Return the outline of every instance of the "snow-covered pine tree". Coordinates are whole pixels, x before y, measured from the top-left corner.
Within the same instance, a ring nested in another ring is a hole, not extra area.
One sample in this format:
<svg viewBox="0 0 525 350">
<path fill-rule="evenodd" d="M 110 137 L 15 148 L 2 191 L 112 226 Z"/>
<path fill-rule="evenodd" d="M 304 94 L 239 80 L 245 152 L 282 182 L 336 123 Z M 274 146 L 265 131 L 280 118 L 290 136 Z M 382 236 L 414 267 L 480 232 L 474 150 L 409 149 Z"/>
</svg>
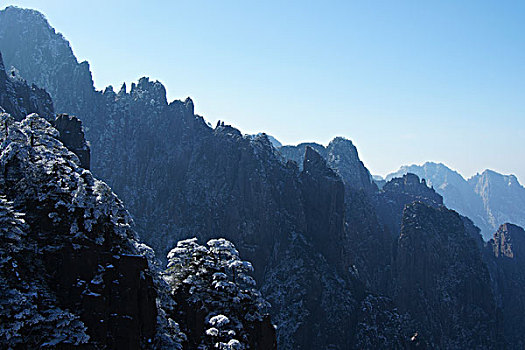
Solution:
<svg viewBox="0 0 525 350">
<path fill-rule="evenodd" d="M 166 278 L 172 289 L 172 293 L 179 306 L 179 314 L 175 317 L 188 336 L 188 346 L 201 349 L 247 349 L 254 348 L 254 336 L 257 328 L 266 316 L 266 311 L 269 305 L 255 287 L 255 282 L 250 274 L 254 271 L 251 263 L 240 259 L 238 251 L 232 243 L 222 238 L 209 240 L 206 246 L 198 244 L 196 237 L 178 242 L 176 247 L 169 252 Z"/>
<path fill-rule="evenodd" d="M 10 203 L 0 196 L 0 296 L 0 348 L 10 349 L 20 347 L 32 347 L 51 348 L 58 344 L 65 345 L 79 345 L 87 342 L 89 337 L 85 332 L 86 328 L 76 315 L 55 306 L 56 302 L 54 295 L 47 293 L 42 281 L 37 277 L 31 278 L 31 283 L 27 283 L 27 275 L 32 274 L 38 276 L 43 275 L 32 262 L 31 258 L 33 245 L 27 241 L 25 231 L 27 227 L 22 214 L 14 211 Z"/>
</svg>

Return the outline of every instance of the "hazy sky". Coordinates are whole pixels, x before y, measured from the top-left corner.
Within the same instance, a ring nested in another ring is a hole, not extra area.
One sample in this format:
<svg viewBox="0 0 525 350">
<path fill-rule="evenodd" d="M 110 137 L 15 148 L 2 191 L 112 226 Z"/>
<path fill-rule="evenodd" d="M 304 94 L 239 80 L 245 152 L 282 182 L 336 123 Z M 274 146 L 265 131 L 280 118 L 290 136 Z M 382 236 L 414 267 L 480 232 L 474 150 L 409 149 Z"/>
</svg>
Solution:
<svg viewBox="0 0 525 350">
<path fill-rule="evenodd" d="M 110 84 L 117 88 L 146 75 L 165 84 L 170 99 L 192 97 L 197 111 L 214 125 L 219 118 L 247 133 L 265 131 L 286 144 L 315 141 L 325 144 L 335 136 L 345 136 L 355 143 L 362 159 L 372 173 L 384 175 L 402 165 L 430 161 L 443 162 L 468 177 L 486 168 L 517 175 L 525 183 L 525 1 L 303 1 L 107 1 L 20 0 L 16 1 L 0 1 L 0 6 L 11 4 L 41 10 L 53 26 L 69 40 L 77 57 L 90 62 L 96 87 L 101 89 Z"/>
</svg>

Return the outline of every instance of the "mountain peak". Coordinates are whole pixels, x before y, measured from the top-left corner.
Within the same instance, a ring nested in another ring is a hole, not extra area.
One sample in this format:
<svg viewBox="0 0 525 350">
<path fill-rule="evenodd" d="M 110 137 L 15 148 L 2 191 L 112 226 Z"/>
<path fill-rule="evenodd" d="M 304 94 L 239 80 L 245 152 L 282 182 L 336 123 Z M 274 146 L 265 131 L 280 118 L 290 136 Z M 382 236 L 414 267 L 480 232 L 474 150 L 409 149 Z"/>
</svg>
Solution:
<svg viewBox="0 0 525 350">
<path fill-rule="evenodd" d="M 327 149 L 339 149 L 352 156 L 358 159 L 359 158 L 358 154 L 357 149 L 352 142 L 352 141 L 346 138 L 342 137 L 338 136 L 340 137 L 336 137 L 328 144 Z"/>
<path fill-rule="evenodd" d="M 190 114 L 190 115 L 194 115 L 194 104 L 193 100 L 189 97 L 187 97 L 184 102 L 186 109 Z"/>
<path fill-rule="evenodd" d="M 44 14 L 38 11 L 33 9 L 23 8 L 16 6 L 10 5 L 12 6 L 7 6 L 4 10 L 0 11 L 9 15 L 10 16 L 15 16 L 21 20 L 26 21 L 27 19 L 31 19 L 31 21 L 36 22 L 40 24 L 44 24 L 51 30 L 55 31 L 49 24 Z"/>
<path fill-rule="evenodd" d="M 166 90 L 163 84 L 158 81 L 152 81 L 147 77 L 143 77 L 139 79 L 138 84 L 132 83 L 130 94 L 132 98 L 137 99 L 148 101 L 150 104 L 154 104 L 167 105 Z"/>
<path fill-rule="evenodd" d="M 121 87 L 118 94 L 120 96 L 125 95 L 127 92 L 127 87 L 125 81 L 121 86 Z"/>
<path fill-rule="evenodd" d="M 351 147 L 355 147 L 350 139 L 347 138 L 342 136 L 335 136 L 330 143 L 340 144 L 344 144 Z"/>
<path fill-rule="evenodd" d="M 343 137 L 336 137 L 331 141 L 327 147 L 327 163 L 331 168 L 336 170 L 348 187 L 354 190 L 364 191 L 368 193 L 372 193 L 377 191 L 377 186 L 373 181 L 372 176 L 359 157 L 357 149 L 351 141 Z"/>
</svg>

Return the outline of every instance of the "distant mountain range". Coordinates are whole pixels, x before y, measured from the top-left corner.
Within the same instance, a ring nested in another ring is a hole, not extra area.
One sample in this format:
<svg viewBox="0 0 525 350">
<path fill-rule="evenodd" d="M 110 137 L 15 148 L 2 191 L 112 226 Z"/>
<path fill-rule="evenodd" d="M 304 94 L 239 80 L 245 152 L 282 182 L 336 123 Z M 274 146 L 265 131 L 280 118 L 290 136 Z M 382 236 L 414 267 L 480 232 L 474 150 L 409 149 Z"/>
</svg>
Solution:
<svg viewBox="0 0 525 350">
<path fill-rule="evenodd" d="M 9 7 L 0 12 L 0 50 L 6 62 L 0 65 L 0 238 L 0 347 L 36 347 L 44 343 L 65 347 L 168 348 L 281 349 L 481 349 L 522 348 L 525 344 L 525 259 L 525 232 L 518 226 L 500 220 L 515 221 L 522 209 L 522 188 L 514 178 L 487 172 L 467 181 L 443 165 L 428 165 L 428 173 L 416 175 L 417 166 L 381 182 L 371 176 L 352 141 L 339 136 L 325 146 L 314 143 L 285 146 L 265 134 L 245 135 L 224 121 L 211 128 L 203 117 L 195 114 L 192 99 L 167 101 L 164 85 L 144 77 L 128 88 L 95 90 L 87 62 L 78 63 L 67 40 L 37 11 Z M 494 235 L 485 242 L 474 223 Z M 261 314 L 268 300 L 270 316 Z M 209 242 L 205 247 L 190 237 Z"/>
<path fill-rule="evenodd" d="M 436 191 L 443 196 L 444 204 L 448 207 L 457 211 L 461 214 L 470 218 L 480 228 L 484 239 L 489 240 L 502 223 L 512 223 L 525 227 L 525 189 L 518 181 L 514 175 L 503 175 L 491 170 L 486 170 L 472 177 L 467 180 L 455 171 L 440 163 L 428 162 L 422 165 L 403 166 L 397 171 L 386 176 L 385 181 L 409 173 L 413 173 L 426 180 L 428 185 L 433 187 Z"/>
</svg>

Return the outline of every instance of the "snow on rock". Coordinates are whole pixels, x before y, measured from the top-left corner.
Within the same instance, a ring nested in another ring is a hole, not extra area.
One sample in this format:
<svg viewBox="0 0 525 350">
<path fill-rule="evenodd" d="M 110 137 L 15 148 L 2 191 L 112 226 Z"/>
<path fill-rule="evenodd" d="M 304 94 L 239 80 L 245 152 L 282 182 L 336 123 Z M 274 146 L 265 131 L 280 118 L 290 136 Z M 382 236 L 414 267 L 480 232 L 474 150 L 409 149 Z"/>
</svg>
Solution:
<svg viewBox="0 0 525 350">
<path fill-rule="evenodd" d="M 62 347 L 82 345 L 139 348 L 180 348 L 184 337 L 177 324 L 165 314 L 175 306 L 169 296 L 167 284 L 161 279 L 158 268 L 153 261 L 154 254 L 150 248 L 138 242 L 132 227 L 133 221 L 121 202 L 106 184 L 94 178 L 89 171 L 81 167 L 79 158 L 59 140 L 59 132 L 46 120 L 33 113 L 18 121 L 7 113 L 0 113 L 0 164 L 0 296 L 0 348 L 12 348 L 21 344 L 31 347 Z"/>
</svg>

